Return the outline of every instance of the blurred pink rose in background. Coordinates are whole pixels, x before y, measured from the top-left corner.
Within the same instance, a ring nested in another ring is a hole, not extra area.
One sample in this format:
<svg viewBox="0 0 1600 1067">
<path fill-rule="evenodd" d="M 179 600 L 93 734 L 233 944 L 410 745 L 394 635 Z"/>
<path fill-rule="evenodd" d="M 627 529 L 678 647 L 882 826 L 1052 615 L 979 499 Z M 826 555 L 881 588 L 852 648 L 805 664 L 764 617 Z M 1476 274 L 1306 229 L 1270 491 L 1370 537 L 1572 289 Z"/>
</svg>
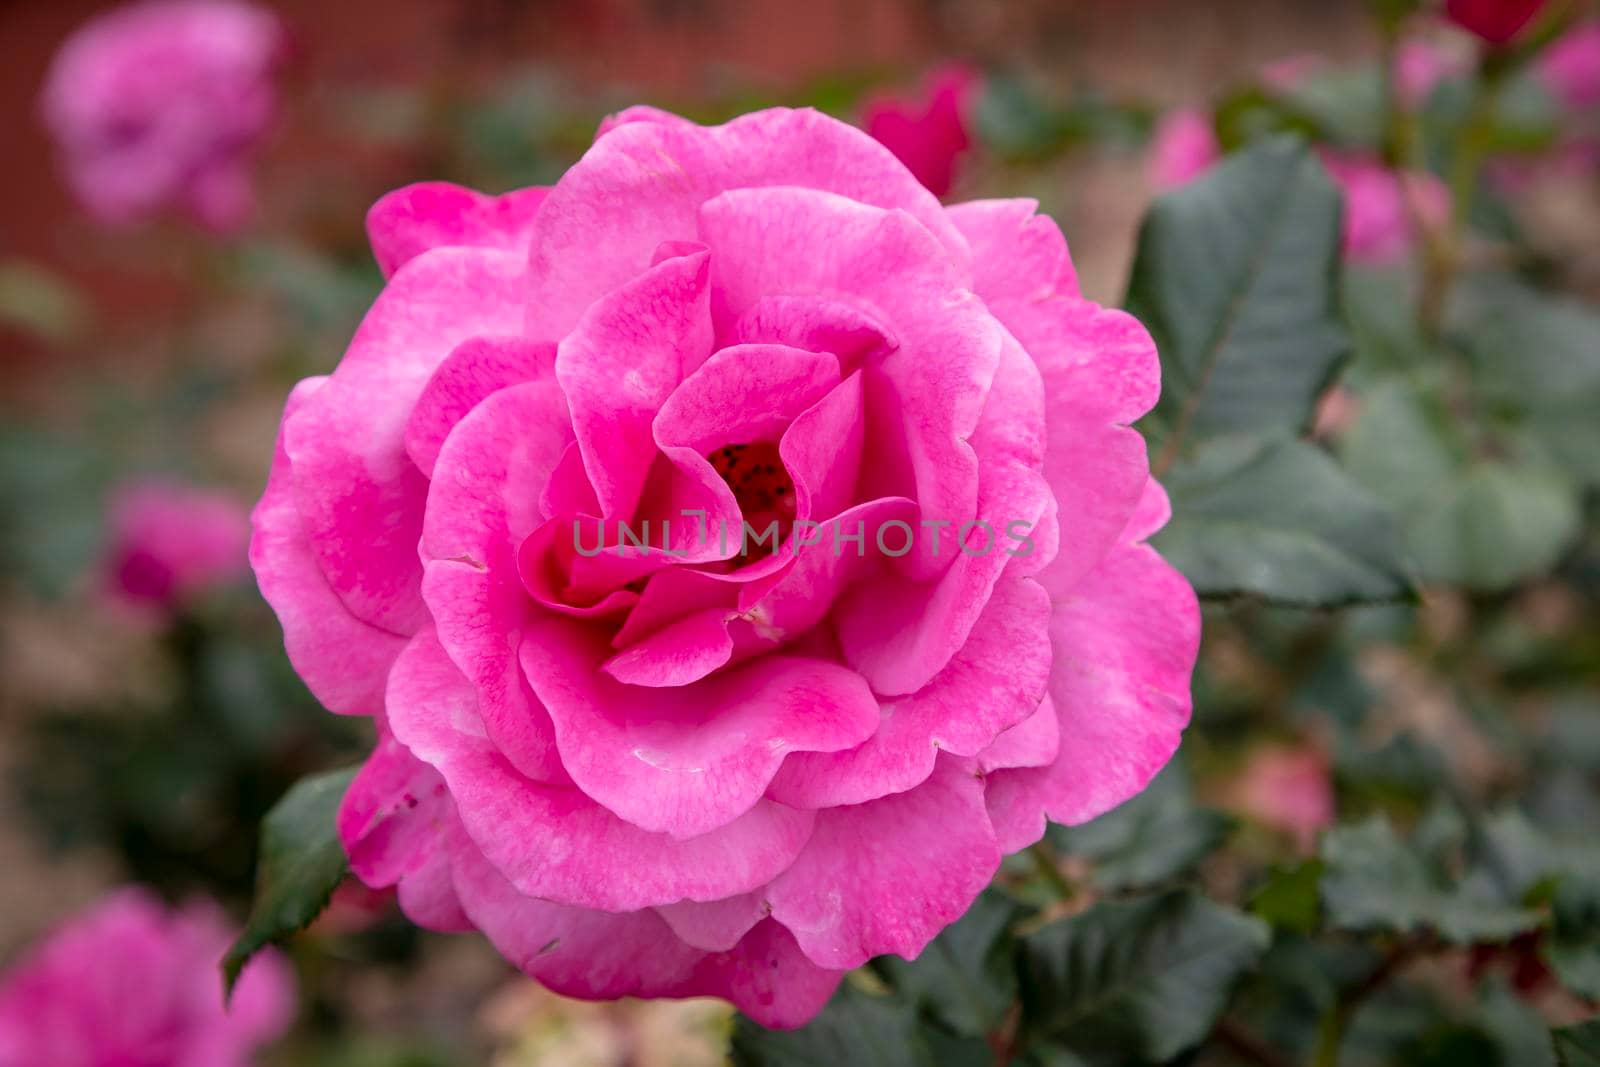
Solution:
<svg viewBox="0 0 1600 1067">
<path fill-rule="evenodd" d="M 1416 241 L 1416 220 L 1430 227 L 1443 222 L 1449 211 L 1449 191 L 1432 173 L 1412 172 L 1401 178 L 1374 158 L 1324 152 L 1322 157 L 1333 179 L 1345 194 L 1344 249 L 1350 260 L 1363 263 L 1385 263 L 1403 255 Z M 1196 109 L 1179 109 L 1165 116 L 1154 133 L 1147 164 L 1151 184 L 1160 191 L 1192 181 L 1222 157 L 1209 115 Z"/>
<path fill-rule="evenodd" d="M 1148 165 L 1148 174 L 1151 185 L 1159 191 L 1185 184 L 1207 170 L 1221 158 L 1221 149 L 1217 139 L 1212 119 L 1208 113 L 1196 108 L 1183 108 L 1169 112 L 1161 119 L 1153 136 Z"/>
<path fill-rule="evenodd" d="M 891 151 L 935 196 L 945 196 L 951 189 L 958 160 L 971 146 L 970 115 L 981 87 L 981 74 L 965 64 L 949 64 L 932 73 L 925 81 L 919 94 L 913 98 L 881 94 L 865 102 L 862 122 L 868 133 Z"/>
<path fill-rule="evenodd" d="M 0 982 L 0 1067 L 244 1067 L 256 1049 L 282 1034 L 293 1020 L 295 983 L 287 963 L 273 951 L 256 958 L 245 968 L 228 1007 L 224 1008 L 219 965 L 233 934 L 219 909 L 207 901 L 172 910 L 140 888 L 119 890 L 51 934 L 24 956 Z"/>
<path fill-rule="evenodd" d="M 1575 28 L 1550 45 L 1535 63 L 1535 75 L 1551 91 L 1564 106 L 1574 110 L 1590 108 L 1600 104 L 1600 21 L 1591 21 Z"/>
<path fill-rule="evenodd" d="M 1395 79 L 1397 92 L 1402 102 L 1408 107 L 1414 108 L 1424 104 L 1434 88 L 1442 81 L 1465 74 L 1470 67 L 1470 58 L 1461 52 L 1446 48 L 1432 41 L 1413 38 L 1402 42 L 1397 49 L 1395 59 Z"/>
<path fill-rule="evenodd" d="M 1427 171 L 1398 174 L 1374 157 L 1323 153 L 1324 163 L 1345 194 L 1344 251 L 1353 262 L 1376 264 L 1391 262 L 1407 253 L 1416 244 L 1418 223 L 1430 229 L 1444 223 L 1450 211 L 1449 191 L 1440 179 Z"/>
<path fill-rule="evenodd" d="M 103 566 L 110 596 L 131 606 L 171 610 L 187 598 L 246 573 L 249 526 L 247 510 L 229 494 L 163 481 L 146 481 L 123 486 L 114 494 L 109 511 L 108 543 Z"/>
<path fill-rule="evenodd" d="M 239 0 L 153 0 L 112 10 L 87 24 L 64 43 L 49 71 L 41 102 L 43 118 L 57 143 L 67 180 L 84 207 L 107 224 L 133 224 L 169 207 L 185 211 L 201 224 L 219 232 L 241 227 L 253 209 L 250 158 L 274 117 L 278 100 L 272 78 L 284 52 L 284 33 L 274 14 Z"/>
<path fill-rule="evenodd" d="M 1335 812 L 1335 801 L 1326 755 L 1318 748 L 1268 745 L 1259 748 L 1252 754 L 1240 778 L 1235 782 L 1229 798 L 1230 805 L 1251 819 L 1289 834 L 1303 853 L 1314 852 L 1318 833 L 1332 823 Z"/>
<path fill-rule="evenodd" d="M 1508 43 L 1522 31 L 1544 7 L 1547 0 L 1446 0 L 1446 13 L 1451 20 L 1492 44 L 1501 45 Z"/>
</svg>

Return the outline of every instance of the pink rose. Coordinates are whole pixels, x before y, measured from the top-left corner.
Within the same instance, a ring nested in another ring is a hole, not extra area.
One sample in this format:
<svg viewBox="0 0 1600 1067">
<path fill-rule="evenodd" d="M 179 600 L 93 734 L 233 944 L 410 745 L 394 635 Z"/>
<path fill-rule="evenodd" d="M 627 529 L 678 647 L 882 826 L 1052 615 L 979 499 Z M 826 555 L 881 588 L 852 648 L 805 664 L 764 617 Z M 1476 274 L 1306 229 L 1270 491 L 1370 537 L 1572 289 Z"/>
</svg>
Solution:
<svg viewBox="0 0 1600 1067">
<path fill-rule="evenodd" d="M 218 969 L 232 934 L 220 911 L 207 901 L 171 911 L 140 888 L 117 891 L 55 932 L 25 956 L 0 983 L 0 1067 L 244 1067 L 258 1048 L 280 1036 L 293 1021 L 294 979 L 284 959 L 270 952 L 250 962 L 225 1009 Z"/>
<path fill-rule="evenodd" d="M 189 598 L 241 576 L 246 571 L 249 524 L 246 509 L 229 494 L 160 481 L 125 484 L 113 497 L 109 517 L 109 541 L 103 565 L 109 594 L 129 605 L 171 610 Z"/>
<path fill-rule="evenodd" d="M 1450 212 L 1450 192 L 1441 180 L 1429 172 L 1408 172 L 1400 176 L 1376 158 L 1323 151 L 1323 161 L 1346 197 L 1343 242 L 1345 255 L 1355 262 L 1381 264 L 1403 257 L 1418 240 L 1418 224 L 1434 229 L 1446 221 Z"/>
<path fill-rule="evenodd" d="M 1240 779 L 1235 783 L 1232 793 L 1232 805 L 1251 819 L 1283 831 L 1293 837 L 1299 850 L 1308 854 L 1314 851 L 1318 834 L 1333 822 L 1335 804 L 1327 758 L 1319 749 L 1268 745 L 1261 747 L 1252 754 Z"/>
<path fill-rule="evenodd" d="M 1211 116 L 1206 112 L 1193 108 L 1182 108 L 1167 113 L 1158 123 L 1151 142 L 1148 166 L 1149 181 L 1156 190 L 1165 190 L 1186 184 L 1206 171 L 1220 159 L 1222 154 Z"/>
<path fill-rule="evenodd" d="M 1600 21 L 1591 21 L 1573 29 L 1549 46 L 1535 64 L 1535 74 L 1567 108 L 1577 111 L 1600 105 Z"/>
<path fill-rule="evenodd" d="M 1446 0 L 1446 13 L 1452 21 L 1495 46 L 1507 44 L 1521 32 L 1545 6 L 1547 0 Z"/>
<path fill-rule="evenodd" d="M 333 375 L 302 382 L 290 397 L 251 555 L 298 672 L 330 710 L 376 718 L 379 744 L 346 797 L 339 825 L 356 873 L 371 886 L 397 884 L 401 907 L 424 927 L 483 930 L 507 958 L 557 992 L 579 997 L 722 995 L 768 1026 L 798 1026 L 819 1010 L 845 971 L 882 952 L 914 956 L 991 881 L 1003 855 L 1038 840 L 1047 820 L 1087 820 L 1137 793 L 1170 756 L 1188 719 L 1199 622 L 1191 587 L 1143 542 L 1169 515 L 1133 423 L 1157 399 L 1159 365 L 1149 336 L 1133 318 L 1082 299 L 1060 230 L 1024 199 L 943 206 L 886 149 L 858 130 L 811 111 L 765 110 L 710 129 L 648 108 L 609 119 L 592 148 L 555 186 L 492 197 L 437 183 L 398 190 L 373 207 L 367 227 L 389 281 Z M 773 541 L 740 546 L 744 522 Z"/>
<path fill-rule="evenodd" d="M 935 196 L 945 196 L 952 186 L 957 160 L 970 148 L 969 115 L 981 86 L 981 78 L 977 71 L 962 64 L 950 64 L 934 72 L 925 82 L 917 99 L 879 94 L 864 105 L 863 124 L 868 133 L 891 151 Z"/>
<path fill-rule="evenodd" d="M 43 117 L 58 145 L 66 176 L 83 206 L 108 224 L 132 224 L 170 206 L 185 210 L 203 225 L 218 231 L 234 230 L 246 221 L 254 205 L 248 163 L 277 110 L 272 76 L 283 53 L 284 36 L 276 17 L 263 9 L 235 0 L 153 0 L 118 8 L 89 22 L 65 43 L 52 64 L 42 96 Z"/>
<path fill-rule="evenodd" d="M 1447 79 L 1464 75 L 1470 67 L 1469 58 L 1455 51 L 1447 49 L 1431 41 L 1419 39 L 1410 39 L 1400 43 L 1395 60 L 1395 78 L 1397 92 L 1406 106 L 1416 108 L 1425 103 L 1436 86 Z"/>
</svg>

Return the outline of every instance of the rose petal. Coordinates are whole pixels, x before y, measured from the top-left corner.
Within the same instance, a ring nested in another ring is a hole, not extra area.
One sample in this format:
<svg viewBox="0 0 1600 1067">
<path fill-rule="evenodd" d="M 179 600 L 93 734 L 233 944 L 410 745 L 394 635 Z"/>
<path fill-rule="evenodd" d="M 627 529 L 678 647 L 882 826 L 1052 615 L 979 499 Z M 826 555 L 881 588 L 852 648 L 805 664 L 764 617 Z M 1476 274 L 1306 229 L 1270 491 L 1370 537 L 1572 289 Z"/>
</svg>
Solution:
<svg viewBox="0 0 1600 1067">
<path fill-rule="evenodd" d="M 424 473 L 431 478 L 439 452 L 448 434 L 466 413 L 494 392 L 515 384 L 553 376 L 555 346 L 512 337 L 498 338 L 483 337 L 470 339 L 457 347 L 433 372 L 407 421 L 404 436 L 406 452 Z"/>
<path fill-rule="evenodd" d="M 528 247 L 533 220 L 549 189 L 536 187 L 518 190 L 499 196 L 486 195 L 448 182 L 423 182 L 399 188 L 379 198 L 367 215 L 367 233 L 383 277 L 392 277 L 403 265 L 424 252 L 440 247 L 463 246 L 491 248 L 522 253 Z"/>
</svg>

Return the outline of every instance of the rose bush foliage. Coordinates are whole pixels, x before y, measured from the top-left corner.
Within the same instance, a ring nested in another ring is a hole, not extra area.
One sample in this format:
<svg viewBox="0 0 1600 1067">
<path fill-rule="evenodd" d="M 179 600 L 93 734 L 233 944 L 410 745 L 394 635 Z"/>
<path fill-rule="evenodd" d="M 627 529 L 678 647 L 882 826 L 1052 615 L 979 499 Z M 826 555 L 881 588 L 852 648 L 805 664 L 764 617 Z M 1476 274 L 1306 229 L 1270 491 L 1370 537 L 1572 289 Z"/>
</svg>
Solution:
<svg viewBox="0 0 1600 1067">
<path fill-rule="evenodd" d="M 1027 200 L 941 205 L 889 151 L 859 131 L 811 111 L 764 111 L 710 129 L 646 108 L 609 119 L 590 151 L 553 186 L 492 197 L 436 182 L 398 190 L 372 208 L 368 232 L 388 281 L 335 372 L 293 390 L 256 522 L 251 558 L 299 674 L 332 711 L 375 718 L 379 742 L 345 798 L 338 824 L 355 872 L 371 886 L 396 885 L 406 914 L 430 929 L 481 929 L 511 961 L 554 990 L 579 997 L 722 995 L 768 1026 L 798 1026 L 822 1007 L 844 972 L 883 952 L 912 957 L 971 904 L 1006 854 L 1038 840 L 1047 820 L 1086 821 L 1139 791 L 1172 754 L 1188 719 L 1199 615 L 1190 585 L 1143 543 L 1169 513 L 1133 423 L 1156 402 L 1160 372 L 1151 339 L 1133 318 L 1082 298 L 1061 232 Z M 717 530 L 777 520 L 786 536 L 777 552 L 724 543 Z M 650 521 L 650 548 L 625 545 L 617 524 Z"/>
</svg>

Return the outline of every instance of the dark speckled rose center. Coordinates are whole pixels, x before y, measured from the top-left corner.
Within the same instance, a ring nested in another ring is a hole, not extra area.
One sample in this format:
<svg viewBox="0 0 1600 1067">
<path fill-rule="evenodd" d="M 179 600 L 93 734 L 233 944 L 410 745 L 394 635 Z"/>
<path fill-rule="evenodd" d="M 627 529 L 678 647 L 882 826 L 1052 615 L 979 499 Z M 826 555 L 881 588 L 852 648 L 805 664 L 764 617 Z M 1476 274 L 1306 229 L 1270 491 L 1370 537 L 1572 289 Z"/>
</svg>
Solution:
<svg viewBox="0 0 1600 1067">
<path fill-rule="evenodd" d="M 764 531 L 775 520 L 779 523 L 780 536 L 787 536 L 796 514 L 796 497 L 793 481 L 783 463 L 775 443 L 756 442 L 748 444 L 734 444 L 715 450 L 707 458 L 733 492 L 745 522 L 758 532 Z"/>
</svg>

